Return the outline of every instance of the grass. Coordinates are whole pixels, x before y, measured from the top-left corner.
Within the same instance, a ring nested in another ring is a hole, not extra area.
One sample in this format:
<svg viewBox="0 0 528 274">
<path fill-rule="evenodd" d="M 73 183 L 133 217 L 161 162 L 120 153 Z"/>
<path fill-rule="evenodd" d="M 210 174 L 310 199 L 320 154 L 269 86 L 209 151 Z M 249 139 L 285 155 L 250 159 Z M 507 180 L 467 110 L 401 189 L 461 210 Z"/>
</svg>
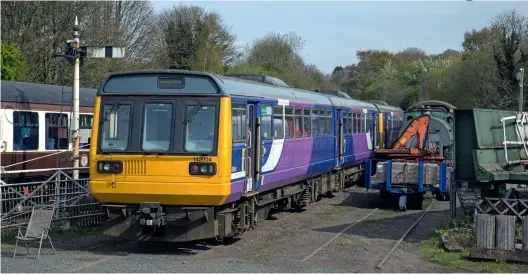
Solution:
<svg viewBox="0 0 528 274">
<path fill-rule="evenodd" d="M 475 245 L 474 231 L 473 226 L 473 219 L 466 217 L 459 217 L 452 222 L 450 228 L 446 230 L 438 230 L 433 238 L 426 240 L 422 245 L 420 251 L 422 258 L 429 261 L 440 265 L 446 268 L 446 271 L 460 272 L 493 273 L 497 273 L 528 272 L 528 265 L 507 262 L 498 260 L 494 261 L 472 260 L 470 257 L 470 247 Z M 462 246 L 462 253 L 449 253 L 444 250 L 441 235 L 447 231 L 453 239 Z"/>
<path fill-rule="evenodd" d="M 81 236 L 96 233 L 101 228 L 93 227 L 83 227 L 85 228 L 71 227 L 73 228 L 66 229 L 52 228 L 49 233 L 50 237 L 63 236 Z M 16 239 L 15 238 L 17 230 L 13 230 L 9 233 L 3 234 L 1 238 L 1 244 L 15 244 Z M 25 227 L 22 228 L 22 233 L 26 232 L 25 231 Z"/>
</svg>

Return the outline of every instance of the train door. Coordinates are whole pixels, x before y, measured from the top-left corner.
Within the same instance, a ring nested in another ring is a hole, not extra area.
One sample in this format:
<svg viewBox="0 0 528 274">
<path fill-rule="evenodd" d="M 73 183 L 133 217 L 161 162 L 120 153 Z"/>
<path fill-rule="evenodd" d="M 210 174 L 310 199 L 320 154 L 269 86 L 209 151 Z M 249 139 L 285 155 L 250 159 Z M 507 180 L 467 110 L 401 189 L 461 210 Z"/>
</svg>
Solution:
<svg viewBox="0 0 528 274">
<path fill-rule="evenodd" d="M 246 178 L 246 183 L 245 192 L 253 192 L 256 188 L 256 184 L 255 180 L 256 176 L 256 171 L 255 167 L 256 161 L 256 153 L 255 144 L 257 140 L 256 133 L 256 104 L 248 103 L 247 106 L 247 142 L 246 171 L 247 169 Z"/>
<path fill-rule="evenodd" d="M 248 133 L 247 136 L 247 165 L 246 192 L 256 191 L 260 186 L 262 179 L 262 167 L 265 161 L 265 157 L 271 146 L 272 142 L 272 136 L 271 113 L 272 107 L 270 105 L 259 103 L 248 103 L 247 108 Z"/>
<path fill-rule="evenodd" d="M 272 112 L 273 108 L 270 103 L 262 103 L 262 102 L 258 104 L 257 117 L 257 137 L 256 144 L 259 146 L 256 146 L 256 159 L 258 159 L 258 163 L 256 165 L 257 170 L 255 182 L 256 189 L 260 188 L 261 184 L 265 182 L 263 174 L 268 171 L 262 170 L 270 154 L 272 148 L 274 127 Z"/>
<path fill-rule="evenodd" d="M 337 128 L 337 132 L 336 136 L 337 140 L 338 155 L 337 160 L 337 166 L 341 166 L 344 161 L 344 155 L 346 146 L 346 142 L 344 134 L 344 126 L 345 128 L 344 119 L 344 115 L 345 111 L 342 109 L 337 109 L 336 117 L 337 123 L 336 122 Z"/>
</svg>

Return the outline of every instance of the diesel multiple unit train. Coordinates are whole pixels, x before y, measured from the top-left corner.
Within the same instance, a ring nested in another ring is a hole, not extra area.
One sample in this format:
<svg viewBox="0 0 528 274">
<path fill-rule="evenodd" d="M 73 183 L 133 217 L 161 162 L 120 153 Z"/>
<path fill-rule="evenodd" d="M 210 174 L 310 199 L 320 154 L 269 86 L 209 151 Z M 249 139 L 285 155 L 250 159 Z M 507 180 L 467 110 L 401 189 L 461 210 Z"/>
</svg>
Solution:
<svg viewBox="0 0 528 274">
<path fill-rule="evenodd" d="M 139 240 L 188 241 L 213 238 L 221 240 L 241 234 L 269 215 L 274 210 L 301 208 L 323 196 L 343 188 L 345 183 L 357 181 L 362 174 L 364 161 L 370 158 L 375 148 L 389 147 L 398 136 L 404 121 L 403 109 L 382 103 L 364 102 L 322 91 L 310 91 L 253 81 L 236 76 L 224 76 L 194 71 L 161 70 L 111 74 L 99 87 L 95 101 L 93 125 L 90 146 L 90 192 L 112 212 L 121 214 L 121 218 L 114 218 L 113 233 L 134 237 Z"/>
</svg>

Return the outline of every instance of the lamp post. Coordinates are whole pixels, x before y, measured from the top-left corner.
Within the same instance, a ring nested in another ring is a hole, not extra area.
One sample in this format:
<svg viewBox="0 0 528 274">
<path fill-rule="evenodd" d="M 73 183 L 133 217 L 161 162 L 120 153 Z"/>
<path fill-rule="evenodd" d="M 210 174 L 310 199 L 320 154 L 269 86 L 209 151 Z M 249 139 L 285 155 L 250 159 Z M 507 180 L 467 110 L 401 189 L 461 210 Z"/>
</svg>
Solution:
<svg viewBox="0 0 528 274">
<path fill-rule="evenodd" d="M 519 110 L 522 115 L 523 109 L 523 95 L 524 77 L 524 68 L 520 68 L 517 74 L 517 77 L 516 77 L 519 82 L 520 93 L 519 96 Z"/>
</svg>

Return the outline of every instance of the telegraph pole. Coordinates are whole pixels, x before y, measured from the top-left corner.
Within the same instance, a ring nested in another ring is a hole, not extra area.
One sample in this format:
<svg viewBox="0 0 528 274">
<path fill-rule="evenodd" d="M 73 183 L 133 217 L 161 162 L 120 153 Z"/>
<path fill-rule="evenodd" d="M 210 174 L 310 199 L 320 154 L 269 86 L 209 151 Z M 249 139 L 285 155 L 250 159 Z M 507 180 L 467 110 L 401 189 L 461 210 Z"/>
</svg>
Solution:
<svg viewBox="0 0 528 274">
<path fill-rule="evenodd" d="M 78 168 L 79 166 L 79 152 L 80 138 L 79 103 L 79 72 L 80 68 L 79 59 L 79 54 L 75 54 L 74 75 L 72 98 L 73 102 L 73 120 L 74 126 L 73 137 L 74 149 L 73 161 L 74 159 L 73 167 Z M 79 50 L 80 48 L 79 29 L 80 31 L 77 15 L 75 18 L 75 23 L 73 28 L 74 46 L 76 50 Z M 74 169 L 73 174 L 73 179 L 78 181 L 79 177 L 79 169 Z"/>
</svg>

